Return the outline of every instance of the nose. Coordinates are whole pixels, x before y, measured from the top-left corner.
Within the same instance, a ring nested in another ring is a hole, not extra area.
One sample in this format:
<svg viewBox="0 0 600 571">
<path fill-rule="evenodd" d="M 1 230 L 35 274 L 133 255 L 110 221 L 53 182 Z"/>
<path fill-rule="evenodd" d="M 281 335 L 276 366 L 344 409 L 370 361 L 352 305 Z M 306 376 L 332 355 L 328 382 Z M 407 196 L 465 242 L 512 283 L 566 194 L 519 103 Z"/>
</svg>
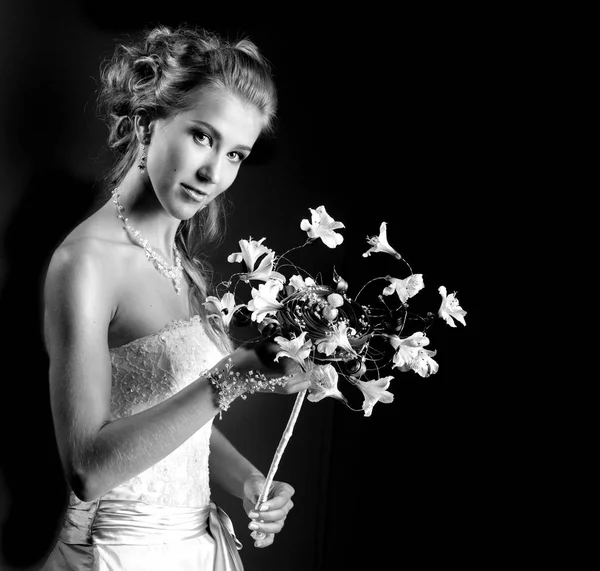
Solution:
<svg viewBox="0 0 600 571">
<path fill-rule="evenodd" d="M 218 153 L 211 153 L 210 156 L 205 157 L 197 172 L 199 179 L 204 182 L 211 184 L 217 184 L 220 180 L 222 160 Z"/>
</svg>

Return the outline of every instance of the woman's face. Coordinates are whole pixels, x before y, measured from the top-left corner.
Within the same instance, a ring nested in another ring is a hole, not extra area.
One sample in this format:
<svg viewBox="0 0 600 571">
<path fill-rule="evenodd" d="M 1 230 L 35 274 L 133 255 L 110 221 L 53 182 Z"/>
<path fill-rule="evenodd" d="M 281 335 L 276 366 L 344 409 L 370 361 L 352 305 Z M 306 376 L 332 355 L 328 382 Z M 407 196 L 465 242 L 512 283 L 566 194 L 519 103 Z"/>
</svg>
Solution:
<svg viewBox="0 0 600 571">
<path fill-rule="evenodd" d="M 197 92 L 190 107 L 169 118 L 156 120 L 150 126 L 151 137 L 147 150 L 147 172 L 159 200 L 166 211 L 172 216 L 181 220 L 189 219 L 201 208 L 207 205 L 232 184 L 236 177 L 242 161 L 248 156 L 264 125 L 264 121 L 258 109 L 227 91 L 217 88 L 206 88 Z"/>
</svg>

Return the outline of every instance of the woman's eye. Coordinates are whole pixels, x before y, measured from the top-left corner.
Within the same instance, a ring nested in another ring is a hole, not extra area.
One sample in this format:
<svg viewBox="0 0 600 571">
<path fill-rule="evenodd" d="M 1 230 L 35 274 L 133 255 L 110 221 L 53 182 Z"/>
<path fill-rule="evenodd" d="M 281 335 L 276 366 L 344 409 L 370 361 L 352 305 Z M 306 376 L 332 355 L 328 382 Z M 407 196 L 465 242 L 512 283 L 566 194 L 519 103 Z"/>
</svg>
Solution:
<svg viewBox="0 0 600 571">
<path fill-rule="evenodd" d="M 246 157 L 240 153 L 236 151 L 234 152 L 229 153 L 230 159 L 235 162 L 242 162 Z"/>
<path fill-rule="evenodd" d="M 194 135 L 195 140 L 199 143 L 206 146 L 210 146 L 212 145 L 212 141 L 211 136 L 203 132 L 196 132 Z"/>
</svg>

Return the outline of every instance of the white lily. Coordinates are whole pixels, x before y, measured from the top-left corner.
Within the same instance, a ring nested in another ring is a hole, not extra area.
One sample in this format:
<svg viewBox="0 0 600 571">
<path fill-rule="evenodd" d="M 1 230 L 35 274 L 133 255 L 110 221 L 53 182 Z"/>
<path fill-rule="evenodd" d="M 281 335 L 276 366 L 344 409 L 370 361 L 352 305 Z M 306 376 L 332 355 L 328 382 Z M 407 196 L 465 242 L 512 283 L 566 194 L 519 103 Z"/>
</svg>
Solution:
<svg viewBox="0 0 600 571">
<path fill-rule="evenodd" d="M 303 366 L 305 365 L 305 361 L 311 353 L 312 345 L 312 340 L 305 341 L 306 332 L 302 332 L 300 335 L 290 340 L 284 337 L 280 336 L 275 337 L 274 340 L 281 350 L 275 355 L 274 360 L 278 362 L 280 357 L 288 357 Z"/>
<path fill-rule="evenodd" d="M 296 291 L 302 290 L 308 287 L 315 286 L 316 284 L 313 278 L 309 277 L 305 278 L 298 274 L 290 277 L 289 284 L 293 286 Z"/>
<path fill-rule="evenodd" d="M 411 370 L 416 371 L 421 377 L 426 377 L 437 372 L 439 365 L 431 358 L 437 354 L 435 350 L 424 349 L 430 342 L 423 332 L 416 332 L 410 336 L 402 339 L 395 335 L 389 335 L 388 338 L 390 343 L 395 350 L 393 361 L 393 367 L 399 369 L 403 372 Z"/>
<path fill-rule="evenodd" d="M 259 285 L 258 289 L 252 288 L 252 298 L 248 304 L 248 309 L 252 312 L 251 319 L 259 324 L 269 314 L 274 314 L 285 306 L 276 300 L 277 296 L 283 287 L 283 284 L 278 280 L 269 280 Z"/>
<path fill-rule="evenodd" d="M 401 255 L 393 248 L 390 245 L 387 238 L 387 222 L 382 222 L 380 226 L 380 232 L 379 236 L 367 237 L 367 241 L 372 247 L 363 254 L 363 257 L 369 257 L 371 253 L 383 252 L 391 255 L 398 259 L 402 259 Z"/>
<path fill-rule="evenodd" d="M 427 377 L 437 372 L 440 366 L 431 358 L 436 355 L 436 350 L 430 350 L 419 348 L 418 351 L 417 356 L 411 365 L 411 369 L 423 377 Z"/>
<path fill-rule="evenodd" d="M 367 381 L 362 381 L 353 378 L 352 381 L 361 391 L 364 397 L 364 401 L 362 407 L 365 417 L 370 417 L 374 406 L 377 402 L 381 402 L 385 404 L 393 402 L 394 396 L 391 392 L 387 391 L 393 376 L 387 376 L 375 380 Z"/>
<path fill-rule="evenodd" d="M 347 399 L 339 390 L 337 386 L 338 380 L 338 373 L 334 366 L 330 364 L 322 365 L 318 365 L 309 361 L 309 365 L 307 373 L 311 384 L 307 398 L 312 402 L 318 402 L 327 397 L 331 397 L 341 401 L 347 404 Z"/>
<path fill-rule="evenodd" d="M 275 255 L 274 252 L 270 252 L 261 260 L 259 266 L 252 271 L 240 275 L 240 277 L 243 281 L 248 282 L 251 280 L 263 281 L 265 282 L 271 279 L 278 280 L 285 284 L 286 280 L 284 275 L 273 270 L 274 264 L 274 259 Z"/>
<path fill-rule="evenodd" d="M 261 243 L 266 239 L 264 237 L 257 241 L 251 238 L 248 240 L 243 239 L 239 241 L 241 252 L 233 253 L 228 256 L 227 260 L 231 263 L 245 262 L 247 272 L 240 275 L 240 279 L 247 282 L 253 279 L 266 282 L 269 279 L 278 279 L 285 283 L 286 279 L 281 273 L 273 271 L 275 252 Z M 259 259 L 264 256 L 258 267 L 255 267 Z"/>
<path fill-rule="evenodd" d="M 250 240 L 240 239 L 239 244 L 242 252 L 233 253 L 228 256 L 227 260 L 231 263 L 236 263 L 244 261 L 247 267 L 248 271 L 253 271 L 256 260 L 264 254 L 272 251 L 261 243 L 267 238 L 264 237 L 259 240 L 253 240 L 250 236 Z"/>
<path fill-rule="evenodd" d="M 352 355 L 357 356 L 356 352 L 351 346 L 348 337 L 348 333 L 353 331 L 353 329 L 348 327 L 346 322 L 341 321 L 334 325 L 331 331 L 328 331 L 326 337 L 317 340 L 316 342 L 317 350 L 328 356 L 332 355 L 338 347 L 340 347 Z"/>
<path fill-rule="evenodd" d="M 344 224 L 333 219 L 326 211 L 325 206 L 320 206 L 316 209 L 309 208 L 312 214 L 310 223 L 306 218 L 302 220 L 300 225 L 301 229 L 307 232 L 309 238 L 314 239 L 320 238 L 327 247 L 334 248 L 342 243 L 344 239 L 342 235 L 333 231 L 337 229 L 345 228 Z"/>
<path fill-rule="evenodd" d="M 424 287 L 423 277 L 422 274 L 411 274 L 408 278 L 402 279 L 394 278 L 390 276 L 386 276 L 386 278 L 392 284 L 383 289 L 383 295 L 391 295 L 395 292 L 397 293 L 402 303 L 406 303 L 407 300 L 415 295 Z"/>
<path fill-rule="evenodd" d="M 445 286 L 440 286 L 438 290 L 442 297 L 442 302 L 438 312 L 438 315 L 442 318 L 452 327 L 456 327 L 455 319 L 466 326 L 466 322 L 464 318 L 467 312 L 461 308 L 456 296 L 456 292 L 448 295 Z"/>
<path fill-rule="evenodd" d="M 422 347 L 427 346 L 430 342 L 429 338 L 422 331 L 418 331 L 405 338 L 401 338 L 396 335 L 387 335 L 388 340 L 394 349 L 397 350 L 402 347 Z"/>
<path fill-rule="evenodd" d="M 393 358 L 394 367 L 398 368 L 402 371 L 410 370 L 410 364 L 416 357 L 418 347 L 429 345 L 429 339 L 421 332 L 417 332 L 406 338 L 401 338 L 396 335 L 388 335 L 389 341 L 395 351 Z"/>
<path fill-rule="evenodd" d="M 208 315 L 209 318 L 215 318 L 219 317 L 227 330 L 229 328 L 232 317 L 236 310 L 245 304 L 235 304 L 235 296 L 230 292 L 226 292 L 221 299 L 214 296 L 207 296 L 206 300 L 203 304 L 208 311 L 212 310 L 216 312 Z"/>
</svg>

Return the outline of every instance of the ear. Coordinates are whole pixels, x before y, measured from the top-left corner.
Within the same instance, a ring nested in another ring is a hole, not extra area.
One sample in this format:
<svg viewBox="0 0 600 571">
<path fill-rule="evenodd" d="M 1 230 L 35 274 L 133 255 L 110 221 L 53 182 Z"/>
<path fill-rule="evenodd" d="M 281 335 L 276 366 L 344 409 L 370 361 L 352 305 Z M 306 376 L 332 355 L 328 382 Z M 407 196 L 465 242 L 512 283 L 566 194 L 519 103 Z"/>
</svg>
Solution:
<svg viewBox="0 0 600 571">
<path fill-rule="evenodd" d="M 148 115 L 145 111 L 139 111 L 134 117 L 134 127 L 137 138 L 140 144 L 144 145 L 149 143 L 151 137 L 152 129 L 152 123 Z"/>
</svg>

